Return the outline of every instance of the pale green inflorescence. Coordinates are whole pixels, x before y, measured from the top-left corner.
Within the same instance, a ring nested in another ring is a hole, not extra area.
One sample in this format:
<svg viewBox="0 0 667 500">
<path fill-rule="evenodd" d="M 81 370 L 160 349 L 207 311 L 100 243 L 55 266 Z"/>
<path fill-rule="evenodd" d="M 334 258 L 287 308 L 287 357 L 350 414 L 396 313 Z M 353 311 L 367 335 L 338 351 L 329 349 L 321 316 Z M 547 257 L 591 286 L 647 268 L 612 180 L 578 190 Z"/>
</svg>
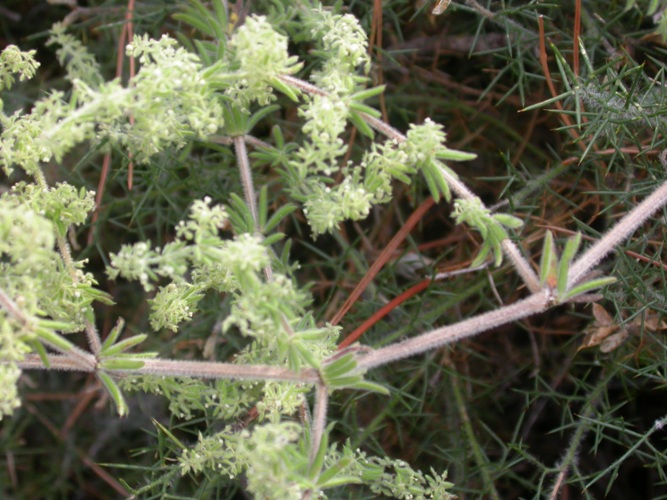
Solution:
<svg viewBox="0 0 667 500">
<path fill-rule="evenodd" d="M 16 299 L 28 320 L 22 325 L 0 308 L 0 347 L 5 363 L 0 366 L 0 381 L 10 388 L 0 398 L 0 417 L 17 406 L 16 381 L 20 373 L 15 363 L 23 359 L 36 335 L 30 329 L 33 316 L 61 320 L 74 332 L 93 319 L 91 301 L 107 300 L 81 262 L 71 262 L 56 251 L 70 226 L 83 223 L 92 209 L 94 193 L 63 184 L 50 188 L 41 185 L 41 163 L 61 160 L 83 141 L 125 148 L 137 162 L 144 162 L 171 149 L 181 149 L 195 138 L 205 140 L 223 127 L 223 106 L 234 106 L 244 113 L 254 104 L 266 105 L 275 99 L 274 89 L 286 88 L 282 77 L 296 73 L 303 65 L 288 52 L 288 39 L 273 28 L 264 16 L 249 16 L 231 39 L 228 52 L 210 68 L 166 35 L 157 41 L 138 35 L 127 48 L 127 55 L 138 58 L 142 69 L 124 87 L 119 80 L 104 82 L 95 59 L 60 25 L 54 26 L 48 43 L 58 45 L 57 55 L 72 85 L 71 97 L 57 91 L 37 102 L 29 113 L 1 114 L 0 161 L 8 175 L 16 165 L 40 181 L 36 184 L 18 183 L 11 194 L 0 200 L 0 288 Z M 198 304 L 208 291 L 229 293 L 232 311 L 222 324 L 222 331 L 236 330 L 253 341 L 235 357 L 235 362 L 316 369 L 334 352 L 341 327 L 319 326 L 308 309 L 311 299 L 288 276 L 274 271 L 270 280 L 264 275 L 274 259 L 262 235 L 241 233 L 230 239 L 219 234 L 227 228 L 228 211 L 208 198 L 194 202 L 188 218 L 175 227 L 176 239 L 161 248 L 151 248 L 150 241 L 124 246 L 112 257 L 107 275 L 140 281 L 146 292 L 152 292 L 150 321 L 152 328 L 176 331 L 196 314 Z M 446 150 L 441 126 L 430 123 L 410 131 L 405 145 L 393 140 L 372 144 L 359 165 L 340 163 L 347 150 L 342 138 L 349 119 L 358 118 L 361 101 L 374 93 L 357 94 L 367 88 L 370 65 L 366 34 L 352 15 L 337 15 L 320 9 L 312 13 L 303 27 L 319 46 L 322 64 L 310 77 L 324 92 L 307 95 L 297 109 L 303 120 L 304 140 L 288 162 L 298 174 L 293 193 L 302 202 L 315 235 L 332 230 L 342 221 L 366 218 L 374 204 L 390 201 L 392 179 L 410 182 L 409 175 L 429 167 Z M 170 409 L 177 418 L 191 419 L 197 411 L 210 412 L 215 418 L 232 418 L 256 405 L 261 423 L 250 432 L 225 431 L 213 437 L 201 437 L 198 445 L 182 454 L 180 462 L 182 474 L 212 469 L 232 476 L 247 472 L 248 489 L 259 497 L 300 498 L 309 489 L 325 497 L 308 472 L 308 446 L 300 424 L 280 420 L 301 408 L 311 387 L 300 384 L 217 381 L 211 385 L 194 379 L 127 377 L 122 387 L 170 395 Z M 427 481 L 445 488 L 444 478 L 424 477 L 397 462 L 370 463 L 363 454 L 345 451 L 345 457 L 331 449 L 325 462 L 344 458 L 350 473 L 366 476 L 375 492 L 392 493 L 403 499 L 413 491 L 428 492 Z M 14 82 L 10 73 L 19 73 L 21 80 L 32 75 L 37 65 L 30 55 L 8 47 L 0 58 L 0 75 L 6 88 Z M 359 383 L 362 375 L 343 373 L 336 379 L 343 388 L 352 374 Z M 336 185 L 329 181 L 340 172 L 344 178 Z M 382 473 L 393 466 L 395 477 Z"/>
<path fill-rule="evenodd" d="M 278 33 L 264 16 L 250 16 L 236 32 L 228 46 L 233 50 L 234 61 L 238 68 L 238 80 L 227 89 L 226 93 L 236 105 L 245 109 L 253 102 L 263 105 L 270 104 L 275 98 L 271 86 L 272 80 L 281 75 L 287 75 L 295 73 L 301 66 L 297 58 L 288 54 L 288 41 L 287 37 Z"/>
<path fill-rule="evenodd" d="M 18 394 L 17 383 L 22 371 L 13 364 L 4 363 L 0 365 L 0 384 L 2 387 L 2 391 L 0 391 L 0 421 L 4 416 L 13 414 L 14 410 L 19 407 L 21 403 Z M 4 348 L 0 340 L 0 349 Z M 0 332 L 2 329 L 2 323 L 0 323 Z"/>
<path fill-rule="evenodd" d="M 322 68 L 314 72 L 311 78 L 314 83 L 327 92 L 338 95 L 348 95 L 355 91 L 359 83 L 367 81 L 366 77 L 361 77 L 356 73 L 359 68 L 366 74 L 370 71 L 370 58 L 368 54 L 368 42 L 366 34 L 356 18 L 349 14 L 341 15 L 320 9 L 314 11 L 308 20 L 311 30 L 311 36 L 321 47 L 321 52 L 325 59 Z"/>
<path fill-rule="evenodd" d="M 52 291 L 45 288 L 43 283 L 44 277 L 51 278 L 58 274 L 53 261 L 58 258 L 53 249 L 55 243 L 54 230 L 51 222 L 44 217 L 23 206 L 11 194 L 5 194 L 0 199 L 0 289 L 8 297 L 13 297 L 22 317 L 14 317 L 6 308 L 0 308 L 0 377 L 3 389 L 0 393 L 0 418 L 11 413 L 20 403 L 17 397 L 16 383 L 20 374 L 16 362 L 23 360 L 26 354 L 32 350 L 28 343 L 35 339 L 35 334 L 32 328 L 32 317 L 40 313 L 61 311 L 57 303 L 54 310 L 52 302 Z M 71 294 L 71 286 L 58 292 L 67 295 L 67 289 Z"/>
<path fill-rule="evenodd" d="M 52 26 L 51 35 L 46 43 L 47 46 L 56 45 L 60 47 L 56 50 L 56 55 L 60 64 L 67 70 L 66 77 L 70 82 L 74 83 L 79 80 L 95 87 L 99 86 L 103 80 L 98 63 L 92 54 L 89 53 L 84 44 L 74 37 L 66 32 L 66 26 L 61 23 L 57 23 Z"/>
<path fill-rule="evenodd" d="M 45 191 L 42 200 L 46 204 L 35 203 L 42 213 L 38 214 L 31 206 L 31 202 L 22 197 L 25 193 L 17 197 L 9 194 L 0 199 L 0 255 L 3 261 L 0 265 L 0 288 L 10 296 L 21 298 L 21 308 L 27 316 L 37 315 L 62 321 L 70 324 L 70 331 L 77 331 L 84 324 L 85 316 L 91 312 L 91 305 L 94 300 L 108 301 L 107 295 L 95 289 L 96 282 L 91 273 L 82 271 L 85 261 L 74 261 L 67 265 L 55 248 L 55 234 L 66 232 L 66 225 L 46 219 L 52 217 L 59 220 L 60 215 L 66 222 L 73 223 L 81 213 L 80 200 L 75 191 L 69 206 L 67 196 L 57 199 L 48 196 L 59 193 L 62 186 L 52 191 Z M 46 210 L 56 207 L 56 212 Z"/>
<path fill-rule="evenodd" d="M 153 299 L 149 300 L 152 310 L 150 321 L 151 326 L 156 332 L 166 327 L 174 332 L 178 331 L 178 326 L 181 322 L 190 320 L 196 310 L 196 306 L 203 296 L 199 287 L 186 283 L 171 283 L 163 287 L 162 286 Z"/>
<path fill-rule="evenodd" d="M 438 151 L 445 148 L 446 136 L 443 125 L 433 122 L 429 117 L 420 125 L 411 124 L 409 130 L 406 135 L 407 140 L 403 149 L 408 157 L 409 162 L 421 167 L 428 162 L 434 160 Z"/>
<path fill-rule="evenodd" d="M 36 212 L 53 221 L 57 226 L 61 236 L 65 235 L 65 229 L 71 225 L 79 225 L 85 222 L 88 216 L 95 206 L 94 199 L 95 193 L 84 188 L 77 188 L 66 183 L 57 183 L 55 187 L 47 188 L 41 188 L 34 184 L 20 182 L 11 187 L 18 201 L 24 203 Z"/>
<path fill-rule="evenodd" d="M 21 82 L 32 78 L 40 64 L 34 58 L 36 50 L 26 51 L 22 51 L 15 45 L 8 45 L 0 54 L 0 90 L 9 89 L 15 82 L 14 74 L 18 74 Z"/>
<path fill-rule="evenodd" d="M 485 258 L 488 253 L 493 252 L 495 265 L 499 266 L 502 260 L 502 251 L 501 244 L 508 236 L 505 227 L 510 228 L 519 228 L 523 223 L 519 218 L 506 214 L 491 214 L 490 210 L 484 207 L 480 199 L 476 197 L 471 199 L 457 199 L 454 203 L 454 209 L 452 216 L 455 220 L 457 224 L 465 223 L 471 227 L 479 231 L 484 241 L 481 251 L 475 260 L 475 265 L 479 264 Z"/>
<path fill-rule="evenodd" d="M 304 476 L 307 464 L 303 455 L 298 449 L 297 442 L 303 433 L 299 425 L 292 421 L 256 426 L 252 432 L 243 431 L 239 434 L 228 429 L 213 436 L 207 437 L 200 436 L 198 444 L 193 448 L 184 451 L 179 460 L 182 474 L 210 470 L 233 478 L 242 473 L 247 472 L 248 488 L 259 498 L 301 499 L 305 491 L 304 484 L 307 480 Z"/>
<path fill-rule="evenodd" d="M 133 113 L 135 122 L 133 126 L 128 125 L 124 128 L 125 134 L 119 138 L 138 154 L 137 161 L 144 161 L 167 148 L 183 148 L 191 138 L 204 138 L 215 133 L 223 124 L 222 106 L 214 90 L 204 76 L 201 62 L 197 56 L 178 46 L 175 40 L 165 35 L 159 40 L 153 40 L 145 36 L 136 36 L 133 41 L 127 48 L 128 55 L 139 59 L 142 69 L 131 82 L 132 98 L 129 111 Z"/>
<path fill-rule="evenodd" d="M 307 120 L 302 129 L 309 139 L 297 154 L 299 161 L 299 166 L 307 175 L 322 174 L 329 176 L 340 169 L 335 160 L 345 153 L 347 149 L 339 136 L 344 132 L 347 124 L 348 108 L 343 101 L 334 97 L 317 95 L 308 99 L 307 105 L 299 109 L 299 114 Z"/>
<path fill-rule="evenodd" d="M 373 493 L 401 499 L 437 499 L 444 500 L 456 498 L 449 491 L 454 485 L 447 480 L 447 473 L 438 474 L 433 471 L 429 475 L 414 470 L 405 461 L 376 457 L 368 457 L 364 451 L 352 449 L 347 442 L 339 451 L 335 445 L 328 449 L 323 459 L 323 469 L 321 476 L 332 470 L 337 471 L 333 485 L 313 480 L 308 474 L 308 460 L 299 450 L 304 437 L 298 424 L 290 421 L 256 426 L 252 432 L 243 431 L 239 434 L 228 428 L 214 435 L 205 437 L 200 434 L 197 444 L 192 448 L 184 450 L 179 459 L 181 474 L 210 472 L 226 475 L 231 478 L 246 472 L 249 482 L 248 487 L 254 494 L 263 498 L 301 499 L 305 491 L 310 489 L 316 498 L 327 498 L 326 488 L 361 483 L 367 484 Z"/>
<path fill-rule="evenodd" d="M 346 178 L 342 183 L 333 187 L 316 186 L 315 191 L 316 197 L 311 198 L 305 203 L 304 212 L 308 217 L 312 230 L 315 235 L 331 231 L 336 228 L 342 220 L 359 220 L 367 217 L 372 206 L 373 193 L 368 192 L 361 183 L 355 184 L 350 178 Z"/>
<path fill-rule="evenodd" d="M 55 92 L 37 102 L 29 114 L 17 112 L 10 117 L 2 115 L 3 132 L 0 141 L 0 160 L 8 175 L 16 164 L 33 176 L 38 172 L 40 163 L 47 162 L 54 158 L 59 161 L 76 145 L 86 140 L 101 141 L 108 138 L 114 144 L 123 145 L 133 152 L 135 161 L 143 162 L 169 148 L 181 148 L 194 138 L 205 138 L 215 133 L 224 124 L 220 98 L 203 74 L 202 65 L 197 56 L 176 45 L 176 41 L 164 35 L 159 41 L 137 36 L 128 47 L 128 54 L 138 58 L 142 67 L 126 88 L 121 86 L 119 81 L 101 82 L 95 63 L 78 41 L 65 33 L 61 26 L 56 25 L 49 43 L 59 44 L 58 55 L 65 63 L 74 88 L 71 103 L 65 102 L 63 93 Z M 128 119 L 132 115 L 134 124 Z"/>
</svg>

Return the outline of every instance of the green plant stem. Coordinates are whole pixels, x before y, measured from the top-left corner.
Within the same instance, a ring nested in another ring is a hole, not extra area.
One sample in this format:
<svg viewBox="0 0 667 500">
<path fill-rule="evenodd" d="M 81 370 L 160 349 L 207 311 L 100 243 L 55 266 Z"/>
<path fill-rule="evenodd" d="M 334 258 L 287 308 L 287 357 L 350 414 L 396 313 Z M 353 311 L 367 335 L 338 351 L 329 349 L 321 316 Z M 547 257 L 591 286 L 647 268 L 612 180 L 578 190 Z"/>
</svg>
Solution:
<svg viewBox="0 0 667 500">
<path fill-rule="evenodd" d="M 246 144 L 250 144 L 254 147 L 258 147 L 266 149 L 273 149 L 272 145 L 266 142 L 251 135 L 245 135 L 243 136 Z M 212 136 L 207 139 L 218 144 L 229 146 L 233 145 L 234 141 L 232 137 L 224 136 Z"/>
<path fill-rule="evenodd" d="M 24 314 L 14 301 L 0 288 L 0 306 L 6 310 L 11 316 L 23 326 L 28 326 L 30 322 L 28 318 Z"/>
<path fill-rule="evenodd" d="M 70 248 L 65 238 L 57 229 L 55 232 L 57 246 L 62 259 L 68 272 L 74 283 L 78 283 L 79 279 L 71 254 Z M 89 345 L 93 354 L 97 355 L 101 349 L 101 340 L 97 331 L 94 326 L 86 322 L 86 334 Z M 38 185 L 44 190 L 48 190 L 48 184 L 42 170 L 37 170 L 34 176 Z"/>
<path fill-rule="evenodd" d="M 69 356 L 58 354 L 49 354 L 48 357 L 49 366 L 45 366 L 41 359 L 37 354 L 32 353 L 26 355 L 25 359 L 16 364 L 22 369 L 51 370 L 51 369 L 64 371 L 87 372 L 91 373 L 95 371 L 95 362 L 90 366 L 83 366 L 76 360 Z"/>
<path fill-rule="evenodd" d="M 581 422 L 578 426 L 570 441 L 569 445 L 561 462 L 558 467 L 559 471 L 555 479 L 551 492 L 548 496 L 549 500 L 556 500 L 560 490 L 567 478 L 568 473 L 570 469 L 576 462 L 579 448 L 583 439 L 588 431 L 590 427 L 587 423 Z M 584 414 L 580 418 L 588 419 L 594 414 L 594 406 L 588 406 Z"/>
<path fill-rule="evenodd" d="M 102 344 L 101 339 L 95 325 L 86 320 L 85 325 L 86 336 L 90 347 L 93 354 L 97 355 L 101 352 Z"/>
<path fill-rule="evenodd" d="M 288 75 L 281 75 L 277 77 L 285 83 L 294 87 L 301 91 L 314 95 L 328 96 L 328 93 L 320 89 L 316 86 L 309 83 L 301 79 Z"/>
<path fill-rule="evenodd" d="M 78 283 L 79 281 L 78 275 L 73 261 L 68 243 L 63 236 L 56 230 L 56 240 L 60 255 L 74 283 Z M 101 349 L 101 340 L 97 331 L 94 326 L 86 322 L 86 336 L 91 349 L 92 353 L 98 355 Z"/>
<path fill-rule="evenodd" d="M 549 496 L 549 500 L 556 500 L 559 491 L 564 482 L 571 467 L 576 466 L 579 449 L 585 436 L 590 428 L 590 419 L 594 416 L 596 407 L 601 395 L 606 388 L 610 380 L 615 375 L 614 371 L 605 375 L 604 370 L 600 376 L 600 380 L 587 400 L 583 411 L 579 417 L 576 429 L 570 440 L 569 444 L 560 462 L 557 467 L 557 473 L 552 490 Z"/>
<path fill-rule="evenodd" d="M 488 491 L 494 500 L 500 500 L 500 497 L 494 485 L 493 480 L 488 470 L 489 463 L 484 454 L 478 442 L 470 421 L 466 406 L 466 402 L 461 390 L 459 377 L 452 363 L 451 367 L 453 372 L 451 379 L 451 384 L 460 418 L 466 438 L 466 442 L 471 448 L 484 482 L 486 486 L 485 493 Z"/>
</svg>

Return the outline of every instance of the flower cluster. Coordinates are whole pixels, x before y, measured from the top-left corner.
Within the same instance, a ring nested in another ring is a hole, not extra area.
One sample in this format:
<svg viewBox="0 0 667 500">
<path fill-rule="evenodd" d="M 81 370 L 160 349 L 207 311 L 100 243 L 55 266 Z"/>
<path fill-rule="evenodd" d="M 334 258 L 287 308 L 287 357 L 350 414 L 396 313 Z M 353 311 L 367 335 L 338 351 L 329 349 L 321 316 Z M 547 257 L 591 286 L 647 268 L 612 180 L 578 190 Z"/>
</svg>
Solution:
<svg viewBox="0 0 667 500">
<path fill-rule="evenodd" d="M 48 46 L 53 45 L 57 45 L 56 55 L 60 63 L 66 70 L 66 76 L 69 81 L 73 83 L 78 80 L 85 82 L 89 85 L 96 87 L 100 85 L 103 81 L 99 65 L 93 56 L 79 40 L 66 32 L 66 27 L 61 23 L 57 23 L 52 26 L 51 35 L 45 44 Z"/>
<path fill-rule="evenodd" d="M 28 80 L 34 76 L 39 64 L 34 58 L 36 51 L 32 50 L 27 52 L 21 51 L 16 45 L 8 45 L 0 54 L 0 90 L 11 88 L 15 81 L 14 74 L 18 74 L 21 81 Z"/>
<path fill-rule="evenodd" d="M 370 59 L 368 53 L 368 43 L 367 36 L 356 18 L 349 14 L 341 15 L 320 9 L 312 12 L 308 20 L 311 27 L 311 36 L 321 47 L 319 54 L 325 59 L 321 69 L 313 73 L 311 80 L 324 90 L 337 95 L 351 94 L 360 84 L 365 82 L 366 78 L 358 76 L 357 71 L 360 67 L 366 75 L 370 69 Z"/>
<path fill-rule="evenodd" d="M 288 55 L 288 38 L 278 33 L 264 16 L 250 16 L 236 32 L 229 45 L 234 53 L 234 62 L 238 67 L 237 82 L 228 88 L 226 92 L 236 105 L 246 109 L 253 101 L 263 105 L 268 104 L 275 99 L 272 88 L 276 83 L 277 76 L 293 74 L 301 68 L 297 57 Z"/>
</svg>

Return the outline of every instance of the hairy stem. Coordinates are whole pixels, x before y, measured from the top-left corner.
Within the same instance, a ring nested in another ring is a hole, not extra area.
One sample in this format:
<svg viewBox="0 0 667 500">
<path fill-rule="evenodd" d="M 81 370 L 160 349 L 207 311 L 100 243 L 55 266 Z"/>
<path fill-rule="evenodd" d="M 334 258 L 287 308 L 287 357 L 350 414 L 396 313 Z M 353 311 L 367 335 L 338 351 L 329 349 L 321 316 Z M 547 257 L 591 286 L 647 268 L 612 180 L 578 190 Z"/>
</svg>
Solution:
<svg viewBox="0 0 667 500">
<path fill-rule="evenodd" d="M 70 248 L 64 236 L 56 229 L 56 241 L 60 255 L 71 278 L 74 283 L 78 283 L 79 279 L 71 254 Z M 90 325 L 86 324 L 86 333 L 87 339 L 93 353 L 95 354 L 99 353 L 101 346 L 101 340 L 95 328 L 89 328 Z M 37 170 L 35 177 L 37 185 L 46 191 L 48 188 L 48 184 L 42 170 Z"/>
<path fill-rule="evenodd" d="M 258 212 L 256 198 L 256 194 L 254 188 L 251 169 L 246 146 L 246 139 L 242 136 L 234 136 L 233 141 L 238 165 L 246 203 L 249 208 L 255 225 L 256 231 L 260 231 Z M 264 269 L 264 273 L 268 281 L 271 281 L 273 276 L 271 267 L 268 264 Z"/>
<path fill-rule="evenodd" d="M 316 386 L 314 409 L 311 426 L 311 439 L 310 462 L 312 464 L 319 450 L 326 425 L 328 398 L 328 390 L 325 384 L 319 382 Z"/>
<path fill-rule="evenodd" d="M 254 188 L 253 183 L 251 170 L 244 137 L 242 136 L 234 136 L 233 141 L 238 165 L 245 198 L 257 228 L 258 225 L 258 214 Z"/>
<path fill-rule="evenodd" d="M 48 355 L 49 366 L 45 366 L 41 359 L 37 354 L 33 353 L 26 355 L 25 359 L 17 363 L 17 366 L 22 369 L 45 370 L 57 370 L 66 371 L 87 372 L 91 373 L 95 371 L 95 363 L 89 366 L 82 366 L 81 363 L 69 356 L 58 354 L 52 354 Z"/>
<path fill-rule="evenodd" d="M 281 367 L 260 365 L 240 365 L 224 363 L 155 359 L 147 359 L 141 368 L 126 370 L 108 370 L 109 373 L 116 373 L 120 375 L 158 375 L 176 377 L 192 377 L 206 379 L 266 380 L 293 382 L 307 384 L 315 384 L 319 382 L 319 376 L 317 371 L 309 368 L 296 372 Z M 26 359 L 18 364 L 19 367 L 29 369 L 47 369 L 52 368 L 71 371 L 93 372 L 97 369 L 95 365 L 85 367 L 74 364 L 72 359 L 62 355 L 49 356 L 50 367 L 46 367 L 38 356 L 33 354 L 26 356 Z"/>
<path fill-rule="evenodd" d="M 568 278 L 568 289 L 576 284 L 597 264 L 620 243 L 628 237 L 637 229 L 653 214 L 667 203 L 667 181 L 619 221 L 599 240 L 578 259 L 571 266 Z"/>
<path fill-rule="evenodd" d="M 13 318 L 21 324 L 25 326 L 29 325 L 29 319 L 25 316 L 21 310 L 13 300 L 0 288 L 0 307 L 4 308 Z"/>
<path fill-rule="evenodd" d="M 540 291 L 520 301 L 493 311 L 488 312 L 458 323 L 433 330 L 417 337 L 376 350 L 360 358 L 358 364 L 360 368 L 369 369 L 440 347 L 531 315 L 545 311 L 549 307 L 550 301 L 549 291 Z"/>
<path fill-rule="evenodd" d="M 522 279 L 528 288 L 532 293 L 536 293 L 540 291 L 541 287 L 539 279 L 527 260 L 522 256 L 519 249 L 514 242 L 508 239 L 504 239 L 501 244 L 506 256 L 507 256 Z"/>
</svg>

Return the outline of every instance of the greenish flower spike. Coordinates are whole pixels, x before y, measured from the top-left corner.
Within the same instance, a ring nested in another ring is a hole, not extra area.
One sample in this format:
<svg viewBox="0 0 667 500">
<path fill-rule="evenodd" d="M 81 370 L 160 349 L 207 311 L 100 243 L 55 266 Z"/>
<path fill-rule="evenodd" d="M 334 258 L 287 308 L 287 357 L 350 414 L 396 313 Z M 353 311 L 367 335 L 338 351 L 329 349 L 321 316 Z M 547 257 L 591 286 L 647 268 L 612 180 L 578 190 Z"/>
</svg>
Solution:
<svg viewBox="0 0 667 500">
<path fill-rule="evenodd" d="M 170 283 L 169 285 L 162 287 L 153 299 L 149 301 L 151 305 L 151 317 L 150 322 L 153 329 L 157 331 L 163 328 L 167 328 L 175 332 L 178 330 L 178 324 L 184 321 L 190 320 L 197 309 L 198 302 L 204 297 L 199 287 L 184 283 Z"/>
<path fill-rule="evenodd" d="M 217 132 L 224 122 L 222 107 L 214 88 L 205 77 L 201 62 L 197 56 L 178 46 L 176 41 L 165 35 L 159 40 L 152 40 L 147 37 L 135 37 L 132 43 L 127 48 L 128 56 L 138 57 L 143 66 L 131 83 L 133 101 L 129 105 L 134 116 L 135 122 L 131 129 L 120 129 L 123 134 L 122 139 L 138 154 L 137 161 L 144 162 L 154 155 L 170 147 L 181 149 L 194 137 L 203 139 Z"/>
<path fill-rule="evenodd" d="M 293 74 L 301 68 L 298 58 L 290 56 L 288 52 L 288 39 L 274 30 L 272 26 L 264 16 L 250 16 L 236 32 L 229 45 L 234 52 L 234 57 L 239 69 L 239 79 L 227 92 L 236 105 L 246 108 L 255 101 L 262 105 L 266 105 L 275 99 L 272 88 L 274 80 L 279 76 Z"/>
<path fill-rule="evenodd" d="M 114 280 L 121 276 L 127 279 L 140 281 L 146 291 L 151 291 L 155 287 L 149 282 L 158 280 L 157 268 L 161 259 L 158 253 L 150 249 L 150 242 L 141 242 L 134 245 L 123 245 L 119 253 L 110 255 L 111 264 L 107 269 L 107 273 L 110 279 Z"/>
<path fill-rule="evenodd" d="M 258 236 L 247 234 L 238 235 L 234 240 L 226 242 L 219 254 L 221 260 L 238 275 L 242 275 L 249 271 L 256 272 L 262 269 L 269 264 L 269 255 L 266 248 L 262 243 L 262 238 Z"/>
<path fill-rule="evenodd" d="M 2 116 L 2 124 L 3 130 L 0 139 L 0 160 L 7 175 L 11 174 L 14 166 L 18 165 L 30 175 L 38 174 L 40 162 L 47 162 L 51 160 L 53 153 L 46 143 L 40 140 L 43 133 L 54 127 L 56 123 L 65 119 L 67 115 L 66 104 L 62 101 L 63 93 L 55 91 L 45 99 L 36 103 L 31 113 L 26 115 L 19 111 L 8 117 Z M 69 142 L 71 138 L 67 137 L 60 138 L 64 142 Z"/>
<path fill-rule="evenodd" d="M 360 165 L 364 170 L 364 187 L 373 194 L 373 203 L 385 203 L 390 201 L 392 193 L 391 180 L 396 179 L 406 184 L 410 184 L 411 180 L 410 176 L 417 171 L 409 162 L 407 153 L 393 140 L 381 144 L 373 143 L 369 152 L 366 152 L 363 160 Z"/>
<path fill-rule="evenodd" d="M 340 15 L 320 8 L 313 11 L 308 21 L 311 31 L 311 36 L 321 47 L 317 53 L 325 60 L 322 68 L 311 75 L 311 80 L 317 85 L 328 92 L 338 95 L 347 95 L 356 91 L 359 84 L 365 83 L 367 79 L 356 74 L 359 67 L 366 75 L 370 69 L 370 59 L 367 48 L 368 42 L 366 34 L 356 18 L 350 14 Z"/>
<path fill-rule="evenodd" d="M 483 244 L 478 255 L 472 264 L 473 267 L 480 265 L 489 253 L 493 251 L 494 259 L 494 265 L 499 266 L 502 262 L 502 249 L 501 245 L 502 241 L 508 237 L 505 227 L 510 228 L 518 228 L 523 224 L 521 220 L 513 216 L 506 214 L 491 214 L 490 210 L 484 207 L 480 199 L 476 197 L 471 199 L 457 199 L 454 203 L 454 210 L 452 216 L 458 224 L 465 222 L 468 225 L 480 232 L 483 239 Z"/>
<path fill-rule="evenodd" d="M 355 185 L 352 179 L 348 177 L 341 184 L 331 187 L 317 186 L 314 193 L 304 206 L 304 212 L 315 236 L 332 230 L 345 220 L 360 220 L 367 217 L 371 208 L 371 203 L 374 197 L 373 193 L 367 191 L 363 185 Z"/>
<path fill-rule="evenodd" d="M 19 271 L 28 273 L 30 266 L 37 271 L 48 266 L 50 261 L 54 256 L 53 250 L 55 243 L 55 234 L 52 223 L 44 217 L 20 204 L 14 197 L 5 196 L 0 198 L 0 265 L 6 269 L 7 265 L 16 266 Z M 0 273 L 0 281 L 5 274 L 5 273 Z"/>
<path fill-rule="evenodd" d="M 228 216 L 223 206 L 219 205 L 211 206 L 211 197 L 206 197 L 202 200 L 195 200 L 190 210 L 189 221 L 181 221 L 176 228 L 176 234 L 180 239 L 193 241 L 195 243 L 200 243 L 207 238 L 216 237 L 221 229 L 227 225 Z"/>
<path fill-rule="evenodd" d="M 34 59 L 35 50 L 27 51 L 21 51 L 16 45 L 8 45 L 0 54 L 0 91 L 11 88 L 15 81 L 14 75 L 18 73 L 20 81 L 24 81 L 33 77 L 37 69 L 41 64 Z"/>
<path fill-rule="evenodd" d="M 20 406 L 20 400 L 18 396 L 17 383 L 22 371 L 14 365 L 3 362 L 0 366 L 0 384 L 2 388 L 0 392 L 0 421 L 6 416 L 12 415 L 15 409 Z"/>
<path fill-rule="evenodd" d="M 31 350 L 33 345 L 37 344 L 35 332 L 11 319 L 3 308 L 0 308 L 0 382 L 2 389 L 0 393 L 0 421 L 6 416 L 12 415 L 14 410 L 20 406 L 17 384 L 21 371 L 15 363 L 22 361 Z"/>
<path fill-rule="evenodd" d="M 256 426 L 250 433 L 247 429 L 239 433 L 228 428 L 212 436 L 205 437 L 200 434 L 198 442 L 192 449 L 184 449 L 179 461 L 181 474 L 210 471 L 227 476 L 231 479 L 244 473 L 248 479 L 248 489 L 258 498 L 270 498 L 290 500 L 301 499 L 309 486 L 309 482 L 305 476 L 308 464 L 308 457 L 304 452 L 300 442 L 303 437 L 302 429 L 296 422 L 282 422 Z"/>
<path fill-rule="evenodd" d="M 304 293 L 295 288 L 292 282 L 284 276 L 276 274 L 271 282 L 264 283 L 255 275 L 246 273 L 246 276 L 239 276 L 242 292 L 238 293 L 231 310 L 230 314 L 223 324 L 223 331 L 227 331 L 232 326 L 236 326 L 240 331 L 244 335 L 260 339 L 285 341 L 291 332 L 285 330 L 285 322 L 302 312 L 304 303 L 307 297 Z"/>
<path fill-rule="evenodd" d="M 54 45 L 60 46 L 56 51 L 56 55 L 60 64 L 67 70 L 67 79 L 72 82 L 80 80 L 96 88 L 103 80 L 98 63 L 82 43 L 71 35 L 66 33 L 66 28 L 62 23 L 57 23 L 52 26 L 51 35 L 46 43 L 47 46 Z"/>
<path fill-rule="evenodd" d="M 297 444 L 303 433 L 300 426 L 294 422 L 280 422 L 255 427 L 251 435 L 239 442 L 237 449 L 239 454 L 247 464 L 248 472 L 247 476 L 249 489 L 253 492 L 256 498 L 278 498 L 288 500 L 298 500 L 302 498 L 307 488 L 303 476 L 307 469 L 308 459 L 302 448 Z"/>
<path fill-rule="evenodd" d="M 442 170 L 454 178 L 458 178 L 455 172 L 448 167 L 442 160 L 460 161 L 474 159 L 477 155 L 449 149 L 445 146 L 446 136 L 443 126 L 427 118 L 422 125 L 410 124 L 410 129 L 407 133 L 407 141 L 399 146 L 407 154 L 409 163 L 422 171 L 432 195 L 437 202 L 442 194 L 446 200 L 450 200 L 451 196 L 450 189 L 444 176 Z"/>
<path fill-rule="evenodd" d="M 344 132 L 347 124 L 348 108 L 343 101 L 330 96 L 315 95 L 307 101 L 307 105 L 298 109 L 299 115 L 305 118 L 306 122 L 302 129 L 304 133 L 308 135 L 313 143 L 317 144 L 329 142 L 335 139 Z M 343 144 L 342 140 L 338 139 L 339 146 Z M 329 176 L 332 172 L 325 172 Z"/>
<path fill-rule="evenodd" d="M 244 465 L 236 459 L 236 446 L 238 442 L 238 437 L 230 436 L 233 432 L 226 430 L 215 435 L 204 437 L 200 432 L 197 444 L 192 448 L 184 448 L 182 454 L 179 458 L 179 466 L 181 474 L 184 475 L 191 473 L 199 474 L 205 471 L 214 471 L 218 474 L 223 474 L 232 478 L 243 473 Z"/>
<path fill-rule="evenodd" d="M 71 225 L 79 225 L 85 222 L 88 215 L 95 207 L 94 197 L 95 193 L 84 188 L 78 189 L 66 183 L 59 183 L 53 188 L 43 189 L 34 184 L 19 182 L 12 187 L 12 191 L 17 194 L 17 199 L 23 202 L 32 209 L 51 220 L 57 227 L 61 236 L 65 236 L 67 228 Z"/>
</svg>

